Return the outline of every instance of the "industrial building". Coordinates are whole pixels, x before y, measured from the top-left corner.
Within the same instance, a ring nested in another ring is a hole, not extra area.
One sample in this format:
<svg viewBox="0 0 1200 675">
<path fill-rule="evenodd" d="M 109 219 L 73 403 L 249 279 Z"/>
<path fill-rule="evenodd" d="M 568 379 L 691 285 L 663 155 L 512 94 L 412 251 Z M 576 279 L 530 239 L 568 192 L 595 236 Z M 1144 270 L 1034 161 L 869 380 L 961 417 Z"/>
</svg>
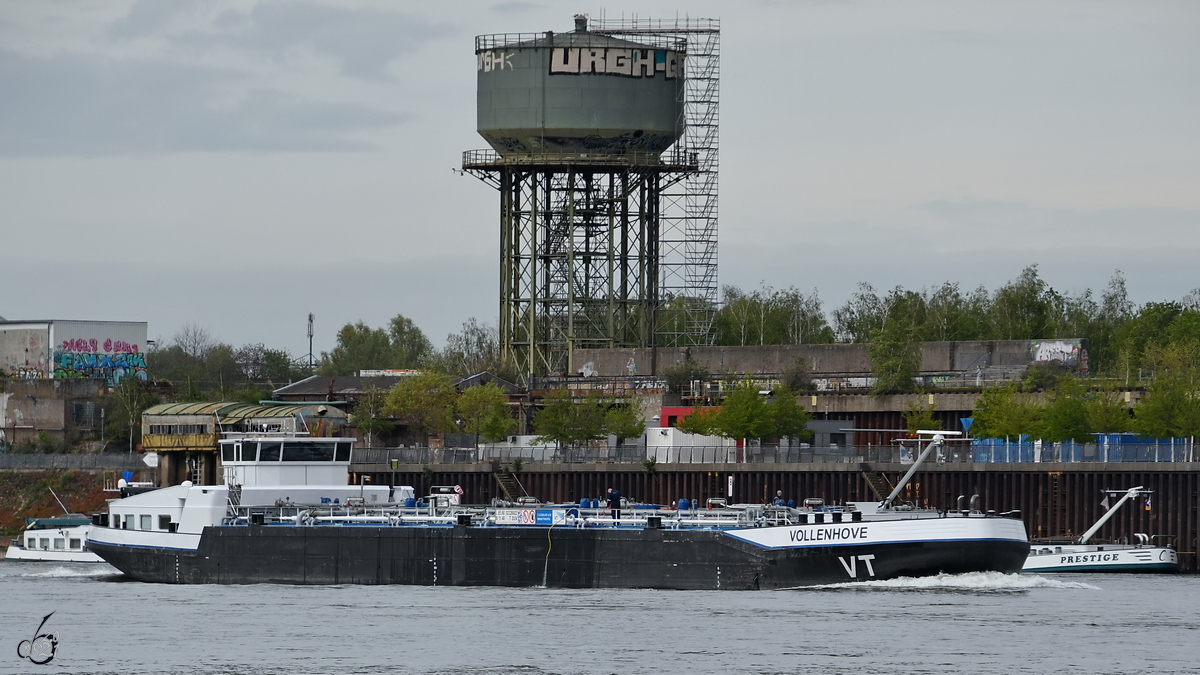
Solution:
<svg viewBox="0 0 1200 675">
<path fill-rule="evenodd" d="M 148 379 L 146 356 L 148 346 L 146 322 L 56 320 L 0 321 L 0 377 L 23 379 L 101 379 L 111 386 L 128 377 L 144 380 Z"/>
<path fill-rule="evenodd" d="M 0 383 L 0 451 L 27 446 L 40 446 L 45 443 L 56 448 L 74 434 L 98 433 L 103 420 L 97 398 L 106 392 L 105 381 L 93 379 L 11 379 Z M 37 447 L 43 452 L 51 448 Z"/>
</svg>

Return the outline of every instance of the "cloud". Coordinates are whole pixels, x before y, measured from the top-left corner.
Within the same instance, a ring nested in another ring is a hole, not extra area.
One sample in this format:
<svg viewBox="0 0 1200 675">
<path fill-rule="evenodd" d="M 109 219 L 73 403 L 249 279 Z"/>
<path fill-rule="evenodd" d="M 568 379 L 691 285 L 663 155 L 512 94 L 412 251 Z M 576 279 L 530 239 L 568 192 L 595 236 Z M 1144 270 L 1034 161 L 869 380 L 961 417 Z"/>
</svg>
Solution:
<svg viewBox="0 0 1200 675">
<path fill-rule="evenodd" d="M 45 262 L 0 251 L 0 285 L 17 287 L 24 278 L 43 277 L 42 291 L 52 298 L 56 316 L 149 322 L 150 339 L 170 337 L 185 324 L 196 323 L 212 330 L 215 339 L 235 345 L 263 342 L 274 348 L 289 349 L 294 356 L 307 352 L 304 323 L 308 312 L 316 313 L 315 353 L 334 348 L 336 331 L 345 324 L 362 320 L 377 328 L 399 313 L 413 319 L 431 341 L 440 346 L 449 333 L 457 332 L 469 316 L 496 325 L 498 257 L 434 256 L 401 266 L 364 261 L 345 263 L 323 273 L 309 266 L 303 273 L 283 256 L 261 258 L 252 264 L 224 264 L 181 259 L 165 261 L 142 257 L 136 266 L 102 259 L 72 263 L 72 274 L 45 274 Z M 2 311 L 10 320 L 44 316 L 46 304 L 26 293 L 5 303 Z M 97 308 L 95 289 L 137 288 L 139 301 Z M 247 281 L 250 277 L 286 284 L 286 292 L 267 291 Z M 382 299 L 376 289 L 404 289 Z M 353 278 L 353 289 L 341 285 L 337 280 Z M 87 291 L 77 279 L 92 279 Z M 157 279 L 162 283 L 146 283 L 146 279 Z"/>
<path fill-rule="evenodd" d="M 390 79 L 389 65 L 399 57 L 413 53 L 425 45 L 457 33 L 457 29 L 413 15 L 373 9 L 332 6 L 309 2 L 259 2 L 245 12 L 228 10 L 211 17 L 197 14 L 193 5 L 160 2 L 156 0 L 141 0 L 133 5 L 127 15 L 113 23 L 109 31 L 110 38 L 128 41 L 143 38 L 166 38 L 175 46 L 203 52 L 220 48 L 232 48 L 265 57 L 276 63 L 285 62 L 292 51 L 306 50 L 337 60 L 343 74 L 361 78 Z"/>
<path fill-rule="evenodd" d="M 1194 234 L 1200 222 L 1200 210 L 1136 205 L 1109 208 L 1083 209 L 1061 207 L 1014 200 L 993 200 L 980 199 L 955 201 L 938 200 L 916 205 L 911 211 L 932 214 L 940 224 L 951 228 L 958 233 L 958 241 L 943 243 L 944 248 L 960 249 L 977 248 L 980 243 L 1002 242 L 1007 247 L 1059 252 L 1064 255 L 1083 247 L 1124 251 L 1135 249 L 1161 249 L 1164 244 L 1196 248 L 1197 240 Z"/>
<path fill-rule="evenodd" d="M 380 138 L 379 130 L 412 120 L 399 63 L 457 30 L 437 21 L 379 9 L 330 6 L 309 2 L 262 2 L 245 9 L 214 9 L 207 4 L 143 1 L 132 4 L 127 12 L 106 21 L 101 31 L 53 50 L 0 48 L 0 155 L 51 155 L 84 156 L 196 151 L 351 151 L 375 148 L 365 137 Z M 27 23 L 31 31 L 44 30 L 37 21 Z"/>
<path fill-rule="evenodd" d="M 501 14 L 519 14 L 542 10 L 546 8 L 544 4 L 515 0 L 511 0 L 492 5 L 488 8 L 490 12 Z"/>
<path fill-rule="evenodd" d="M 221 69 L 166 62 L 132 61 L 70 55 L 26 58 L 0 51 L 0 107 L 0 155 L 90 155 L 198 151 L 315 151 L 360 150 L 371 146 L 350 137 L 357 132 L 401 124 L 412 117 L 408 113 L 384 110 L 353 102 L 322 102 L 261 85 L 242 73 Z"/>
</svg>

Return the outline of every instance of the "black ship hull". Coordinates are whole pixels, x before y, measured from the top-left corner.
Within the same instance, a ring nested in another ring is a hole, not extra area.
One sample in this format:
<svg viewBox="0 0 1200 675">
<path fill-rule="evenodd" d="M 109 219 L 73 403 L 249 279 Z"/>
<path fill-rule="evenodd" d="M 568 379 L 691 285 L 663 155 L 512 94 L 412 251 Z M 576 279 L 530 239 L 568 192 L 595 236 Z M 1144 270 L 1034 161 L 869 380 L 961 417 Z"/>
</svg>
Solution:
<svg viewBox="0 0 1200 675">
<path fill-rule="evenodd" d="M 1029 553 L 1028 542 L 1009 539 L 893 542 L 787 548 L 763 548 L 715 530 L 526 528 L 482 527 L 392 527 L 358 526 L 324 527 L 257 526 L 205 528 L 196 551 L 90 542 L 91 549 L 130 578 L 147 582 L 201 584 L 383 584 L 584 588 L 641 588 L 703 590 L 776 589 L 809 585 L 984 571 L 1019 572 Z"/>
</svg>

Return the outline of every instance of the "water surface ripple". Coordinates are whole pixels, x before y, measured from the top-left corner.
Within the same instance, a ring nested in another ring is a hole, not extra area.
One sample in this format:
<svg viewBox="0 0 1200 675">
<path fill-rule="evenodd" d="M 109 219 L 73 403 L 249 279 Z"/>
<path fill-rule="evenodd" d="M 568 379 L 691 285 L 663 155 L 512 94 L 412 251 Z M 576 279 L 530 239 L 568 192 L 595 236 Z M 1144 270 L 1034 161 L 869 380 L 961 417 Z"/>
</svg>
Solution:
<svg viewBox="0 0 1200 675">
<path fill-rule="evenodd" d="M 484 675 L 555 675 L 605 673 L 703 674 L 865 673 L 1200 673 L 1200 577 L 1124 575 L 1032 576 L 975 574 L 823 586 L 772 592 L 703 592 L 473 588 L 390 586 L 174 586 L 130 582 L 109 566 L 0 562 L 0 673 L 147 673 L 279 675 L 297 673 Z M 38 667 L 16 657 L 16 647 L 53 610 L 47 629 L 59 631 L 60 649 L 52 664 Z"/>
</svg>

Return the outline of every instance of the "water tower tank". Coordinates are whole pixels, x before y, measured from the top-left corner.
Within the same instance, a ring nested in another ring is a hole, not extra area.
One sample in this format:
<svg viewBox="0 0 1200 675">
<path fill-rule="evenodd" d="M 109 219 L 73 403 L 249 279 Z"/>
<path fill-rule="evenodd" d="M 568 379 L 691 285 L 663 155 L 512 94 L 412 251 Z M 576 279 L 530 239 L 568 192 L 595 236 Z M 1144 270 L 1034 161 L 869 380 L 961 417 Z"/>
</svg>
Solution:
<svg viewBox="0 0 1200 675">
<path fill-rule="evenodd" d="M 661 153 L 675 142 L 682 133 L 684 44 L 680 41 L 645 44 L 587 32 L 587 18 L 576 17 L 576 32 L 559 34 L 479 36 L 476 41 L 477 69 L 477 130 L 497 152 L 506 157 L 557 154 L 622 155 L 630 153 Z"/>
</svg>

